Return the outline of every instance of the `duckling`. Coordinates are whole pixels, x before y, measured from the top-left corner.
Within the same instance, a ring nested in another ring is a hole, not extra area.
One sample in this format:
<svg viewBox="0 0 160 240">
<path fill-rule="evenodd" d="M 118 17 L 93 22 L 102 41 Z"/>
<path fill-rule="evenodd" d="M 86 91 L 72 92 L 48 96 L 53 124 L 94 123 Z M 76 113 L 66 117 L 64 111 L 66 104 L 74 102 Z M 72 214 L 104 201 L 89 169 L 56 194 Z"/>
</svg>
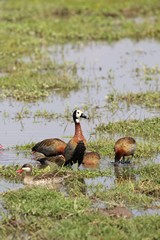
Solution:
<svg viewBox="0 0 160 240">
<path fill-rule="evenodd" d="M 37 143 L 32 149 L 33 153 L 37 152 L 42 154 L 47 157 L 55 156 L 60 155 L 64 155 L 64 151 L 67 144 L 62 140 L 57 138 L 49 138 L 51 139 L 46 139 L 42 141 Z"/>
<path fill-rule="evenodd" d="M 79 167 L 81 163 L 82 163 L 84 154 L 86 149 L 86 140 L 83 135 L 79 119 L 82 118 L 83 118 L 87 119 L 88 117 L 80 110 L 75 110 L 73 113 L 73 118 L 75 125 L 75 133 L 72 139 L 68 142 L 64 152 L 65 160 L 66 160 L 64 165 L 72 165 L 77 162 Z"/>
<path fill-rule="evenodd" d="M 82 163 L 85 167 L 96 168 L 98 165 L 100 161 L 100 157 L 101 158 L 99 154 L 100 153 L 89 151 L 91 152 L 85 152 Z"/>
<path fill-rule="evenodd" d="M 131 137 L 123 137 L 116 141 L 115 146 L 114 144 L 115 158 L 115 163 L 119 162 L 123 156 L 123 161 L 125 161 L 125 156 L 130 156 L 130 154 L 133 158 L 134 154 L 134 153 L 136 149 L 136 141 Z"/>
<path fill-rule="evenodd" d="M 34 177 L 30 174 L 32 174 L 32 166 L 29 164 L 24 164 L 20 169 L 15 172 L 20 173 L 25 172 L 25 177 L 24 175 L 23 183 L 26 185 L 43 186 L 51 185 L 54 186 L 57 184 L 59 184 L 63 182 L 65 178 L 69 177 L 68 176 L 60 177 L 56 176 L 56 174 L 46 174 L 41 177 Z"/>
</svg>

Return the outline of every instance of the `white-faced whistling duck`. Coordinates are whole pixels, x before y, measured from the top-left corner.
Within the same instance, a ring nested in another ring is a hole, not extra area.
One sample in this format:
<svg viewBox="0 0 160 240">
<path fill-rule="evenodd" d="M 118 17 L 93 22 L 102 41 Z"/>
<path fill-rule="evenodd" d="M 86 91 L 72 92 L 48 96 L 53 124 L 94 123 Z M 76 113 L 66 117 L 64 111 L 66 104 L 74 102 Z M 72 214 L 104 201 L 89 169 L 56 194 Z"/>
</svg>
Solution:
<svg viewBox="0 0 160 240">
<path fill-rule="evenodd" d="M 83 135 L 79 119 L 82 118 L 87 118 L 82 111 L 78 110 L 75 110 L 73 113 L 73 118 L 75 125 L 75 133 L 73 137 L 68 143 L 66 147 L 64 153 L 65 157 L 65 161 L 66 160 L 64 165 L 72 165 L 77 162 L 79 167 L 81 163 L 82 163 L 84 154 L 86 149 L 86 141 Z"/>
<path fill-rule="evenodd" d="M 54 156 L 48 157 L 38 158 L 37 161 L 39 161 L 42 165 L 46 166 L 50 165 L 51 166 L 54 164 L 60 166 L 60 167 L 64 165 L 65 161 L 65 157 L 62 155 L 56 155 L 58 156 Z"/>
<path fill-rule="evenodd" d="M 27 185 L 33 185 L 38 186 L 38 185 L 42 186 L 46 186 L 50 185 L 54 186 L 54 185 L 62 183 L 64 180 L 65 179 L 69 177 L 69 175 L 61 177 L 56 174 L 52 173 L 43 175 L 42 177 L 34 177 L 30 174 L 32 174 L 32 166 L 29 164 L 24 164 L 20 169 L 15 172 L 20 173 L 25 172 L 25 177 L 24 175 L 23 183 Z"/>
<path fill-rule="evenodd" d="M 33 153 L 36 152 L 44 154 L 44 156 L 48 157 L 53 156 L 62 155 L 60 154 L 64 155 L 64 150 L 66 146 L 66 144 L 63 140 L 56 138 L 52 138 L 50 139 L 46 139 L 42 141 L 37 143 L 32 149 Z"/>
<path fill-rule="evenodd" d="M 89 151 L 91 152 L 85 152 L 82 163 L 85 167 L 94 168 L 95 168 L 99 165 L 100 159 L 100 155 L 96 152 Z"/>
<path fill-rule="evenodd" d="M 117 163 L 122 160 L 121 159 L 122 157 L 124 162 L 125 160 L 125 156 L 130 156 L 130 154 L 133 158 L 134 154 L 134 153 L 136 149 L 136 141 L 131 137 L 123 137 L 116 141 L 115 146 L 114 144 L 115 158 L 115 163 Z"/>
<path fill-rule="evenodd" d="M 100 159 L 100 155 L 96 152 L 95 152 L 88 151 L 84 153 L 83 159 L 82 163 L 84 167 L 89 168 L 95 168 L 99 165 Z M 65 157 L 63 155 L 59 155 L 57 156 L 48 157 L 38 158 L 37 161 L 38 161 L 44 166 L 48 166 L 48 165 L 50 166 L 55 165 L 53 164 L 60 166 L 58 167 L 62 167 L 65 163 Z"/>
</svg>

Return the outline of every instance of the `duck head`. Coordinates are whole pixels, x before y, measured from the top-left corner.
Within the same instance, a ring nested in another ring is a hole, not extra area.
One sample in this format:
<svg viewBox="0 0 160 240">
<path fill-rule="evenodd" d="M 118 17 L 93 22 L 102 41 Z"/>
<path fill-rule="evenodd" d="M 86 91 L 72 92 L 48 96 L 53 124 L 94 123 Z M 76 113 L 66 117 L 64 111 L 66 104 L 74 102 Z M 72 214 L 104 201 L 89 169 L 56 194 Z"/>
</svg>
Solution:
<svg viewBox="0 0 160 240">
<path fill-rule="evenodd" d="M 88 119 L 88 117 L 80 110 L 75 110 L 73 113 L 73 119 L 75 123 L 79 123 L 79 119 L 82 118 Z"/>
<path fill-rule="evenodd" d="M 19 173 L 26 172 L 27 173 L 31 173 L 32 171 L 32 166 L 28 164 L 24 164 L 21 168 L 22 169 L 19 169 L 15 172 Z"/>
</svg>

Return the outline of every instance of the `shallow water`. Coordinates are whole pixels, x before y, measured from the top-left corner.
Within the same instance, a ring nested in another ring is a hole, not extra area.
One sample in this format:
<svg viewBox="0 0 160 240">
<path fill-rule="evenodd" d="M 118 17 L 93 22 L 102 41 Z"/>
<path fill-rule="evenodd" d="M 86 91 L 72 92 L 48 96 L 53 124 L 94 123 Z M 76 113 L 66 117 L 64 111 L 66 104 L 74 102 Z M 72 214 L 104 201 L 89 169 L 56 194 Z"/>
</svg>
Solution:
<svg viewBox="0 0 160 240">
<path fill-rule="evenodd" d="M 160 209 L 156 208 L 158 209 L 154 208 L 156 209 L 149 208 L 148 209 L 142 210 L 138 210 L 136 209 L 132 210 L 132 214 L 136 217 L 139 216 L 152 215 L 156 215 L 156 214 L 160 215 Z"/>
<path fill-rule="evenodd" d="M 0 193 L 9 191 L 10 190 L 15 190 L 23 187 L 23 184 L 22 183 L 18 183 L 11 181 L 9 181 L 5 179 L 0 179 Z"/>
<path fill-rule="evenodd" d="M 38 141 L 45 138 L 56 137 L 64 138 L 73 134 L 74 129 L 72 121 L 72 116 L 70 123 L 65 119 L 46 120 L 42 118 L 34 119 L 34 113 L 38 110 L 46 110 L 51 112 L 64 114 L 67 109 L 72 113 L 73 109 L 77 107 L 80 108 L 89 107 L 85 114 L 89 113 L 91 119 L 89 122 L 85 120 L 81 121 L 86 137 L 88 140 L 96 125 L 102 122 L 116 121 L 126 119 L 142 119 L 160 115 L 160 111 L 155 109 L 147 109 L 136 105 L 129 107 L 124 103 L 120 105 L 116 111 L 111 110 L 105 107 L 107 95 L 111 93 L 143 92 L 149 90 L 160 90 L 159 76 L 155 74 L 153 80 L 147 81 L 141 76 L 134 71 L 138 68 L 143 69 L 146 64 L 149 67 L 160 66 L 160 43 L 154 40 L 147 40 L 136 42 L 126 39 L 117 42 L 112 44 L 102 43 L 104 42 L 72 45 L 73 44 L 57 45 L 43 50 L 47 51 L 51 59 L 60 63 L 71 63 L 76 64 L 78 76 L 82 79 L 83 87 L 78 91 L 72 91 L 67 97 L 63 97 L 57 94 L 53 94 L 45 100 L 34 103 L 23 103 L 12 100 L 5 100 L 1 101 L 0 115 L 1 133 L 1 143 L 7 146 L 13 146 L 17 144 L 24 144 L 33 141 Z M 19 121 L 15 118 L 18 112 L 22 112 L 25 108 L 29 110 L 30 116 Z"/>
<path fill-rule="evenodd" d="M 64 118 L 58 119 L 47 120 L 43 118 L 33 118 L 37 110 L 46 110 L 52 113 L 59 113 L 64 114 L 65 110 L 72 113 L 73 109 L 78 108 L 83 109 L 87 107 L 85 113 L 90 115 L 90 120 L 82 120 L 82 127 L 87 140 L 95 139 L 97 137 L 93 133 L 96 125 L 103 122 L 116 121 L 126 119 L 137 119 L 139 120 L 156 116 L 160 116 L 160 111 L 156 109 L 150 109 L 140 106 L 134 105 L 128 108 L 125 103 L 121 103 L 114 111 L 106 106 L 106 101 L 108 94 L 115 93 L 140 92 L 160 90 L 159 78 L 158 74 L 154 74 L 151 80 L 145 80 L 145 66 L 150 67 L 160 66 L 160 43 L 154 40 L 146 40 L 137 42 L 127 39 L 125 39 L 118 42 L 110 44 L 103 42 L 96 43 L 56 45 L 42 50 L 48 53 L 51 60 L 59 63 L 74 64 L 77 68 L 77 75 L 81 78 L 83 87 L 78 91 L 72 91 L 68 96 L 63 97 L 55 93 L 51 94 L 46 100 L 40 100 L 35 103 L 30 103 L 18 102 L 12 99 L 1 100 L 0 116 L 1 132 L 1 137 L 0 142 L 6 148 L 11 150 L 5 150 L 0 153 L 0 165 L 18 164 L 22 164 L 26 162 L 32 162 L 31 154 L 18 153 L 10 148 L 16 145 L 22 145 L 31 142 L 36 142 L 46 138 L 59 137 L 66 141 L 73 135 L 74 129 L 72 121 L 68 121 Z M 107 188 L 112 187 L 117 176 L 115 172 L 112 177 L 101 178 L 86 180 L 87 185 L 93 184 L 95 186 L 100 183 Z M 16 117 L 18 112 L 23 112 L 24 108 L 29 111 L 29 115 L 18 121 Z M 107 167 L 108 161 L 114 161 L 111 159 L 102 162 L 101 167 Z M 30 56 L 20 60 L 26 62 L 31 61 Z M 141 69 L 141 71 L 137 73 L 137 69 Z M 0 182 L 0 192 L 1 190 L 1 180 Z M 155 159 L 155 162 L 159 160 Z"/>
<path fill-rule="evenodd" d="M 28 163 L 29 163 L 33 164 L 34 162 L 31 157 L 31 156 L 28 152 L 24 153 L 26 152 L 19 152 L 15 150 L 3 150 L 1 151 L 0 152 L 0 165 L 4 165 L 6 166 L 11 165 L 15 164 L 13 165 L 23 164 L 27 162 Z"/>
<path fill-rule="evenodd" d="M 87 193 L 88 195 L 92 195 L 96 190 L 96 187 L 100 187 L 101 185 L 101 191 L 106 191 L 106 190 L 114 187 L 115 182 L 115 178 L 114 177 L 102 176 L 104 177 L 89 178 L 85 179 L 85 184 L 87 187 Z"/>
</svg>

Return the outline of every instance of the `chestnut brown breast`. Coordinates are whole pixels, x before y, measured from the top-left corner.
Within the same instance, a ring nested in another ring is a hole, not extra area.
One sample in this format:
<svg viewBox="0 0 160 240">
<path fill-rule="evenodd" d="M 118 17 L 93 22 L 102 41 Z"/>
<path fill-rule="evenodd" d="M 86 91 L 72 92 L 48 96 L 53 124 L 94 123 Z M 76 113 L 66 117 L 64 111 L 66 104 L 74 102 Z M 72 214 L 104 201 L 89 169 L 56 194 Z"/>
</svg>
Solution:
<svg viewBox="0 0 160 240">
<path fill-rule="evenodd" d="M 64 151 L 66 161 L 65 164 L 66 165 L 71 165 L 77 162 L 78 162 L 78 166 L 79 165 L 82 163 L 84 154 L 86 149 L 86 141 L 84 137 L 82 132 L 80 123 L 75 123 L 75 134 L 73 138 L 69 141 L 65 149 L 65 153 Z"/>
</svg>

